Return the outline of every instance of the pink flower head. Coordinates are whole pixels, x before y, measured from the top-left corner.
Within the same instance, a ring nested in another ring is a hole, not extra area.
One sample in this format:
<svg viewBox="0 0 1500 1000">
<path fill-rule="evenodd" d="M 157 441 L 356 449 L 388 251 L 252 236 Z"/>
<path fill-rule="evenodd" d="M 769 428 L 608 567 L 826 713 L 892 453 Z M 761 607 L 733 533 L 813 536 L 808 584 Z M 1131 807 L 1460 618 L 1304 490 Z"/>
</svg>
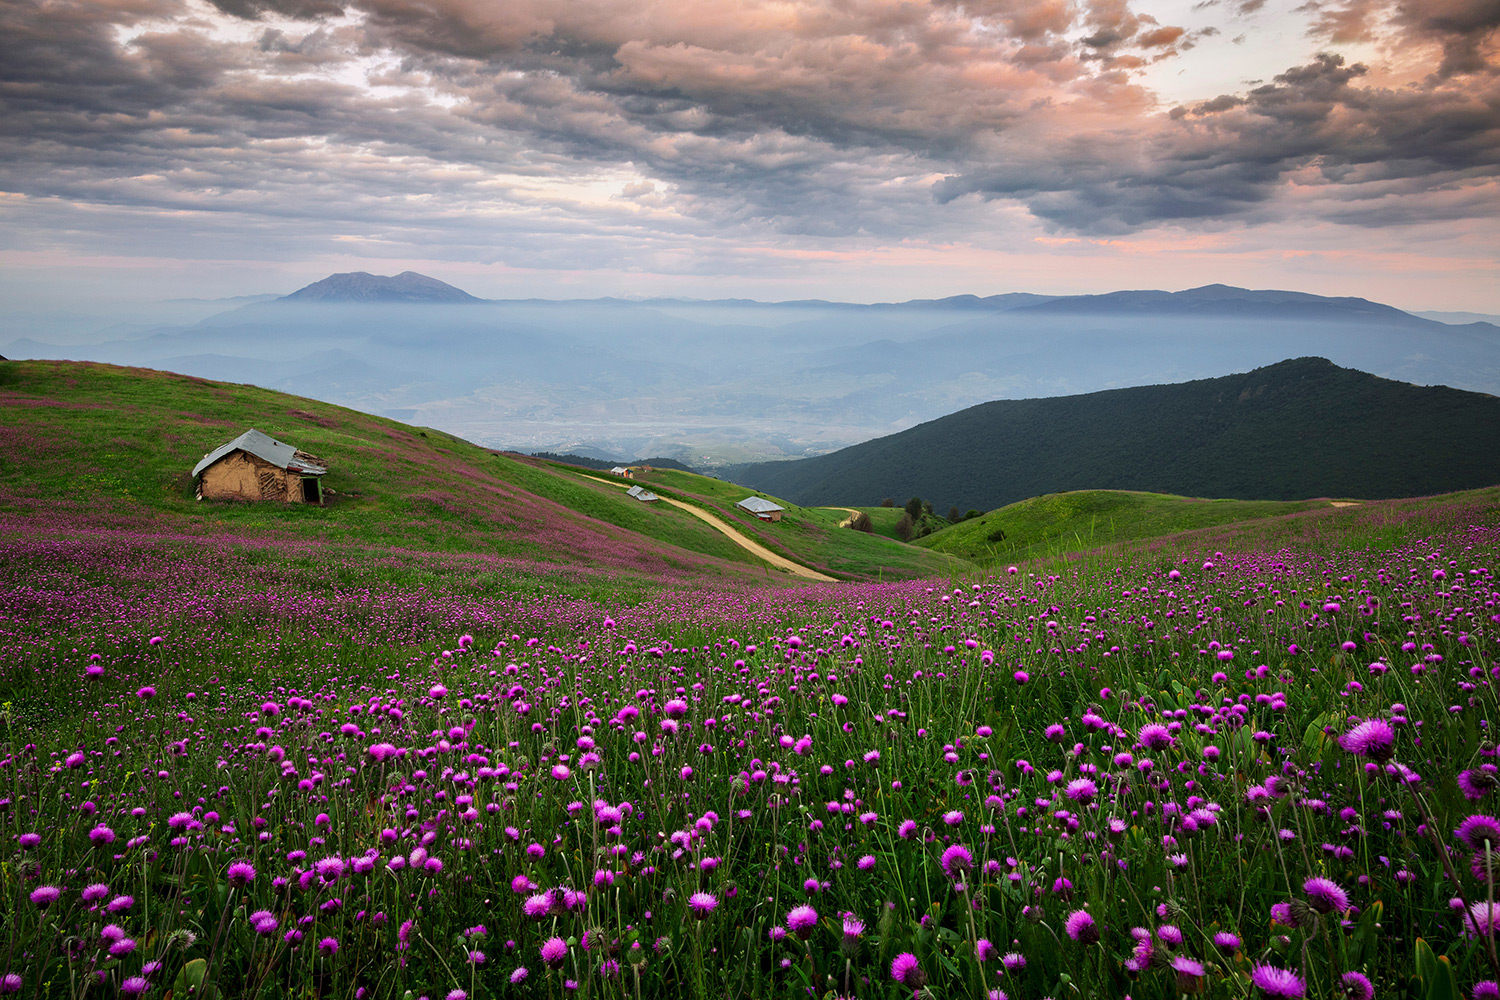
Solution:
<svg viewBox="0 0 1500 1000">
<path fill-rule="evenodd" d="M 543 943 L 540 949 L 540 956 L 544 964 L 549 968 L 561 968 L 566 958 L 568 949 L 565 941 L 560 937 L 554 936 Z"/>
<path fill-rule="evenodd" d="M 818 922 L 818 914 L 812 906 L 803 905 L 794 908 L 789 912 L 786 921 L 788 929 L 800 938 L 805 940 L 810 937 Z"/>
<path fill-rule="evenodd" d="M 55 886 L 48 885 L 39 887 L 30 893 L 30 901 L 39 909 L 46 909 L 55 903 L 60 898 L 62 890 Z"/>
<path fill-rule="evenodd" d="M 891 975 L 893 979 L 904 986 L 914 989 L 918 989 L 926 983 L 926 974 L 920 969 L 918 959 L 913 953 L 904 952 L 897 955 L 891 965 Z"/>
<path fill-rule="evenodd" d="M 700 920 L 706 919 L 718 905 L 718 899 L 710 893 L 702 892 L 696 892 L 689 898 L 688 905 L 693 915 Z"/>
<path fill-rule="evenodd" d="M 1340 744 L 1348 752 L 1382 762 L 1389 760 L 1394 756 L 1395 731 L 1389 723 L 1380 719 L 1369 719 L 1356 725 L 1340 738 Z"/>
<path fill-rule="evenodd" d="M 1080 909 L 1070 914 L 1065 922 L 1065 930 L 1069 938 L 1086 945 L 1096 943 L 1100 940 L 1100 932 L 1092 916 L 1086 910 Z"/>
<path fill-rule="evenodd" d="M 1254 967 L 1251 973 L 1252 984 L 1261 991 L 1263 996 L 1270 997 L 1290 998 L 1297 1000 L 1305 996 L 1306 986 L 1295 973 L 1268 965 L 1262 964 Z"/>
<path fill-rule="evenodd" d="M 1309 905 L 1319 913 L 1345 913 L 1349 908 L 1349 899 L 1347 893 L 1332 880 L 1320 877 L 1308 878 L 1304 883 L 1304 891 L 1309 899 Z"/>
</svg>

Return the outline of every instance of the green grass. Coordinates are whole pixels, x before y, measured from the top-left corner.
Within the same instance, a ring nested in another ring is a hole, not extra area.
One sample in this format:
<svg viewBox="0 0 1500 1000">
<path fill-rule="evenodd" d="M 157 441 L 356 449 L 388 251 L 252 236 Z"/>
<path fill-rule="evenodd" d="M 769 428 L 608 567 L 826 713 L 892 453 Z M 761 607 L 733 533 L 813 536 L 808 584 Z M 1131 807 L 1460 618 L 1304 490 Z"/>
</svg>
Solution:
<svg viewBox="0 0 1500 1000">
<path fill-rule="evenodd" d="M 893 526 L 890 533 L 867 533 L 840 526 L 850 515 L 846 509 L 831 507 L 804 507 L 718 479 L 677 470 L 657 469 L 636 474 L 636 478 L 658 492 L 701 505 L 769 548 L 809 566 L 843 578 L 865 580 L 954 575 L 971 569 L 966 558 L 916 548 L 895 540 Z M 780 522 L 764 522 L 734 505 L 750 495 L 763 496 L 787 508 Z"/>
<path fill-rule="evenodd" d="M 221 383 L 151 370 L 72 362 L 0 362 L 0 511 L 68 510 L 88 524 L 186 534 L 268 538 L 374 550 L 492 557 L 579 569 L 602 569 L 644 579 L 683 578 L 793 581 L 692 515 L 665 504 L 642 505 L 614 487 L 582 478 L 572 468 L 481 448 L 451 435 L 253 386 Z M 796 509 L 783 525 L 769 526 L 734 511 L 739 489 L 705 477 L 679 474 L 681 496 L 708 508 L 791 560 L 849 579 L 905 578 L 947 573 L 958 561 L 835 528 L 843 513 Z M 191 469 L 203 455 L 251 426 L 325 459 L 331 469 L 323 482 L 332 493 L 326 506 L 195 500 Z"/>
<path fill-rule="evenodd" d="M 984 565 L 1028 560 L 1103 547 L 1126 541 L 1156 538 L 1192 530 L 1333 508 L 1327 500 L 1282 501 L 1203 500 L 1162 494 L 1108 490 L 1086 490 L 1044 495 L 1016 503 L 943 529 L 913 543 Z"/>
</svg>

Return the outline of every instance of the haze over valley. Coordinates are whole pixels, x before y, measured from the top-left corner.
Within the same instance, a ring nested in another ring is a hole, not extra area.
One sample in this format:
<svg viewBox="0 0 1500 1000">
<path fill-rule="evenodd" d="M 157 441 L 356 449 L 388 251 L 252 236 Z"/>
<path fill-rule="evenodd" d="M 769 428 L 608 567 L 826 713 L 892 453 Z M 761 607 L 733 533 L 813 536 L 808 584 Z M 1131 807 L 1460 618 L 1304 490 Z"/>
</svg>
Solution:
<svg viewBox="0 0 1500 1000">
<path fill-rule="evenodd" d="M 1143 291 L 1086 296 L 1000 295 L 866 305 L 818 301 L 764 303 L 748 300 L 481 300 L 448 283 L 408 272 L 391 278 L 359 273 L 335 275 L 285 296 L 238 303 L 191 323 L 97 331 L 86 343 L 50 343 L 22 337 L 0 346 L 5 357 L 87 359 L 176 371 L 213 379 L 257 384 L 442 429 L 490 447 L 628 459 L 662 455 L 699 468 L 822 454 L 993 400 L 1060 396 L 1221 376 L 1308 354 L 1389 379 L 1500 394 L 1500 328 L 1486 322 L 1442 323 L 1362 299 L 1210 286 L 1174 293 Z"/>
</svg>

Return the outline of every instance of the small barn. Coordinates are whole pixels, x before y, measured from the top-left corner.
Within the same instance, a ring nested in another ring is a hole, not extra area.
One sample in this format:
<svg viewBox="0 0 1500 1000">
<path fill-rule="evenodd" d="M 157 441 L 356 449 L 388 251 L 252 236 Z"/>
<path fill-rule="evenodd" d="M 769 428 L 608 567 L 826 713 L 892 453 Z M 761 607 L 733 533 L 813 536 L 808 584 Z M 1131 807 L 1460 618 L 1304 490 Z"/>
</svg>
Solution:
<svg viewBox="0 0 1500 1000">
<path fill-rule="evenodd" d="M 785 508 L 766 499 L 759 497 L 752 496 L 739 501 L 736 506 L 753 514 L 761 520 L 776 522 L 781 520 Z"/>
<path fill-rule="evenodd" d="M 627 491 L 627 495 L 632 497 L 641 502 L 654 502 L 660 500 L 659 496 L 645 489 L 638 484 Z"/>
<path fill-rule="evenodd" d="M 617 465 L 609 470 L 612 474 L 627 478 L 630 478 L 632 474 L 632 470 L 628 467 Z"/>
<path fill-rule="evenodd" d="M 324 494 L 320 478 L 329 471 L 320 459 L 251 428 L 235 439 L 206 454 L 193 470 L 198 498 L 278 501 L 323 504 Z"/>
</svg>

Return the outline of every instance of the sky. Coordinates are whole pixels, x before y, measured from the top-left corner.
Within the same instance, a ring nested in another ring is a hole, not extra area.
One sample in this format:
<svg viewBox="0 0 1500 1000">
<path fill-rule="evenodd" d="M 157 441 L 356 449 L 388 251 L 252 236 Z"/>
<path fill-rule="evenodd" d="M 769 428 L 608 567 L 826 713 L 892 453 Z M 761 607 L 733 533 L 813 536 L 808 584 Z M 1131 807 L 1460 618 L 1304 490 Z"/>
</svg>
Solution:
<svg viewBox="0 0 1500 1000">
<path fill-rule="evenodd" d="M 421 271 L 487 298 L 658 295 L 871 301 L 1024 291 L 1062 294 L 1223 283 L 1364 297 L 1407 308 L 1500 312 L 1500 0 L 589 0 L 0 0 L 0 309 L 40 310 L 289 291 L 337 271 Z"/>
</svg>

